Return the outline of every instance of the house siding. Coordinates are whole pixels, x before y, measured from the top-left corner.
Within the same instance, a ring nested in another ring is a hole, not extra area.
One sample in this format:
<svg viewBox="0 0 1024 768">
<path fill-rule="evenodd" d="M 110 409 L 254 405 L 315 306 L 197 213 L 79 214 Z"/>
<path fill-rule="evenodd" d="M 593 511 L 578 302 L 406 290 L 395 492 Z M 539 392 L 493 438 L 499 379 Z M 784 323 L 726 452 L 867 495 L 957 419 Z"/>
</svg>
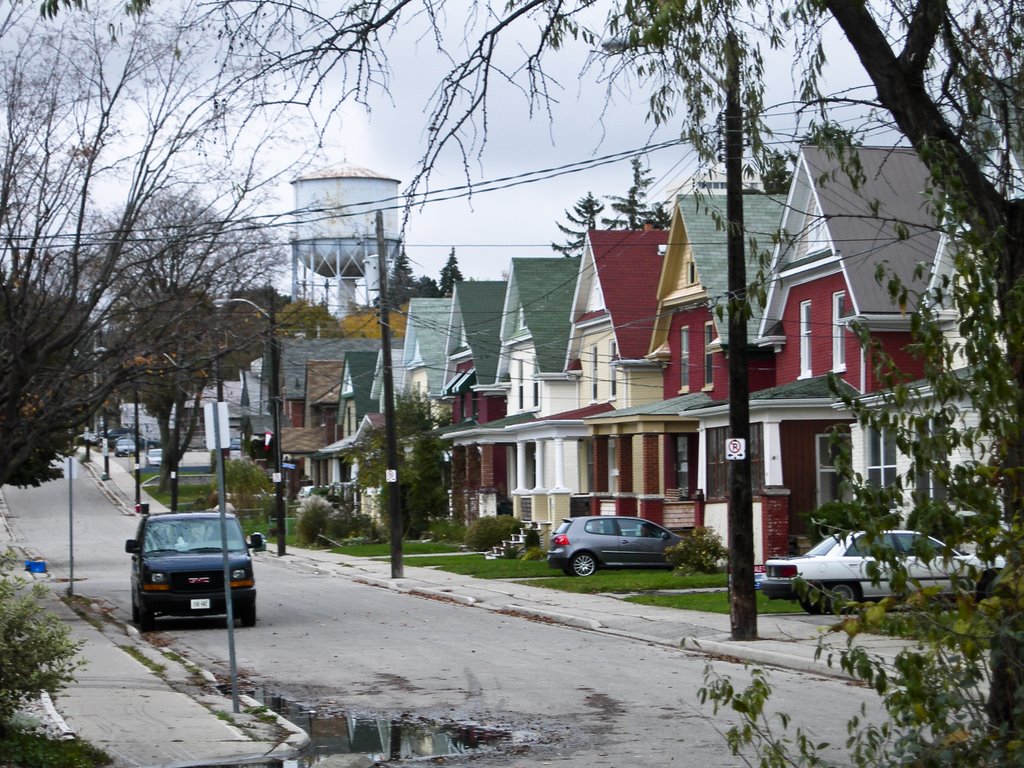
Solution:
<svg viewBox="0 0 1024 768">
<path fill-rule="evenodd" d="M 790 491 L 789 530 L 790 535 L 802 535 L 809 531 L 807 515 L 817 508 L 817 469 L 816 436 L 827 432 L 837 426 L 848 430 L 849 420 L 808 420 L 804 421 L 784 421 L 779 424 L 783 485 Z"/>
<path fill-rule="evenodd" d="M 811 376 L 826 374 L 833 369 L 832 340 L 833 327 L 832 312 L 832 297 L 835 292 L 848 290 L 844 277 L 840 272 L 826 277 L 793 285 L 788 294 L 782 317 L 782 325 L 787 340 L 777 356 L 777 383 L 782 384 L 802 378 L 800 331 L 801 327 L 800 309 L 803 302 L 811 301 L 810 334 Z M 857 341 L 853 334 L 846 333 L 846 372 L 844 377 L 852 386 L 860 387 L 859 355 Z"/>
</svg>

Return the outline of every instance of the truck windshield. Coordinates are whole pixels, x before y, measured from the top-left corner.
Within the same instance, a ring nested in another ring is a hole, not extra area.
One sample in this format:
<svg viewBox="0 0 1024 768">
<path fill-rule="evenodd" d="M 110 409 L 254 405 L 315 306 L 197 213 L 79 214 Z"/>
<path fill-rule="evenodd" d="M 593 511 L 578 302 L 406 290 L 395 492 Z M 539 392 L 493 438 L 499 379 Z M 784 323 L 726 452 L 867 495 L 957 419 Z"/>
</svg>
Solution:
<svg viewBox="0 0 1024 768">
<path fill-rule="evenodd" d="M 222 542 L 220 521 L 216 519 L 207 518 L 199 520 L 151 520 L 147 523 L 143 549 L 144 553 L 163 552 L 195 553 L 202 552 L 222 552 Z M 238 520 L 228 519 L 226 523 L 228 550 L 234 552 L 246 550 L 246 544 Z"/>
</svg>

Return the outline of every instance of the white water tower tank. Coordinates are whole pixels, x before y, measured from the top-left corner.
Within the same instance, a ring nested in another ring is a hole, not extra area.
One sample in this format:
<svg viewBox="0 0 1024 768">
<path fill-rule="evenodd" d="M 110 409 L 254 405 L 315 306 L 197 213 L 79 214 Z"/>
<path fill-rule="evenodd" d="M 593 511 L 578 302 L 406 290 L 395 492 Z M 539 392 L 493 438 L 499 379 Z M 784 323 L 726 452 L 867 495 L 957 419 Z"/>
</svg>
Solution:
<svg viewBox="0 0 1024 768">
<path fill-rule="evenodd" d="M 384 236 L 387 246 L 387 262 L 393 261 L 399 245 L 399 181 L 358 166 L 343 164 L 307 174 L 293 180 L 296 224 L 292 245 L 292 299 L 303 297 L 317 303 L 326 303 L 335 316 L 344 316 L 356 299 L 357 283 L 367 276 L 366 262 L 377 259 L 376 216 L 378 210 L 383 214 Z"/>
</svg>

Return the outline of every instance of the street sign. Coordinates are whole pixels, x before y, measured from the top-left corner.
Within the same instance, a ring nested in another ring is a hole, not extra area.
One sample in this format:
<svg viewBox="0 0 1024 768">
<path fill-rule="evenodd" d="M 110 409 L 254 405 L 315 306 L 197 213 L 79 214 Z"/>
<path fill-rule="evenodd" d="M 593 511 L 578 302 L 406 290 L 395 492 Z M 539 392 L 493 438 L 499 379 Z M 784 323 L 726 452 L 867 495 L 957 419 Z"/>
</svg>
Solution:
<svg viewBox="0 0 1024 768">
<path fill-rule="evenodd" d="M 725 455 L 726 461 L 734 461 L 743 460 L 746 456 L 745 445 L 745 440 L 740 438 L 729 438 L 726 440 Z"/>
<path fill-rule="evenodd" d="M 287 469 L 292 470 L 296 469 L 296 465 L 293 463 L 288 463 L 282 462 L 281 466 L 283 469 Z"/>
</svg>

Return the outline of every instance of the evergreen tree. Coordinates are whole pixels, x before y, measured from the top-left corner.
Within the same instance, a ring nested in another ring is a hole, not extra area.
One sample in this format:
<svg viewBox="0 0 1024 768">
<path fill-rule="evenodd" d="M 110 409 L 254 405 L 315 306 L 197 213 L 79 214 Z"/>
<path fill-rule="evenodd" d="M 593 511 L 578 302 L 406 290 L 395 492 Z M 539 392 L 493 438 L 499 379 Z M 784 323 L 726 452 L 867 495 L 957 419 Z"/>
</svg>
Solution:
<svg viewBox="0 0 1024 768">
<path fill-rule="evenodd" d="M 423 298 L 440 298 L 442 295 L 436 280 L 428 276 L 421 276 L 415 280 L 412 290 L 412 296 Z"/>
<path fill-rule="evenodd" d="M 451 297 L 456 283 L 464 280 L 463 276 L 459 268 L 455 253 L 455 248 L 453 247 L 446 263 L 442 269 L 438 286 L 442 297 Z"/>
<path fill-rule="evenodd" d="M 598 217 L 604 209 L 604 205 L 589 191 L 586 196 L 578 200 L 571 211 L 566 211 L 567 225 L 557 224 L 559 230 L 570 239 L 563 245 L 551 243 L 553 249 L 567 257 L 581 256 L 585 243 L 587 234 L 590 230 L 597 228 Z"/>
<path fill-rule="evenodd" d="M 398 307 L 406 304 L 414 294 L 415 284 L 409 260 L 403 247 L 395 259 L 389 276 L 388 291 L 390 301 L 392 306 Z"/>
<path fill-rule="evenodd" d="M 632 177 L 632 184 L 625 196 L 607 196 L 611 208 L 617 215 L 611 218 L 602 218 L 601 222 L 606 227 L 612 229 L 626 229 L 635 230 L 642 229 L 646 222 L 657 226 L 656 221 L 664 222 L 660 228 L 665 228 L 670 221 L 670 216 L 660 204 L 652 207 L 647 204 L 647 192 L 653 181 L 649 171 L 643 167 L 639 156 L 631 159 Z M 660 205 L 661 211 L 656 211 Z"/>
</svg>

